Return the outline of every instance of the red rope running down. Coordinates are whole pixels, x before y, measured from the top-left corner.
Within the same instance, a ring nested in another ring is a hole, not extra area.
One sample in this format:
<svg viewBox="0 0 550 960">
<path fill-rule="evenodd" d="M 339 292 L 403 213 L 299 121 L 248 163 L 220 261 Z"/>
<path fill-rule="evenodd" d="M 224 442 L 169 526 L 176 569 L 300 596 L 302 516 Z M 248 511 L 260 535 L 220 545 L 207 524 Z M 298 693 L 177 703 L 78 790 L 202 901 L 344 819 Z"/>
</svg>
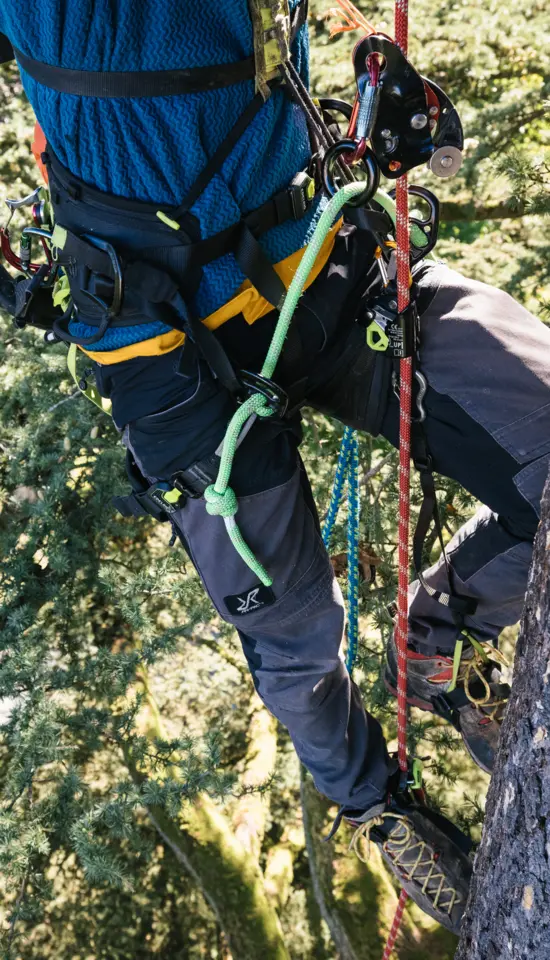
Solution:
<svg viewBox="0 0 550 960">
<path fill-rule="evenodd" d="M 406 694 L 407 682 L 408 596 L 409 566 L 410 482 L 412 378 L 412 358 L 405 358 L 400 363 L 400 496 L 398 542 L 398 615 L 396 637 L 398 661 L 398 754 L 400 769 L 407 772 L 406 730 L 407 716 Z M 397 181 L 396 188 L 397 221 L 396 238 L 398 311 L 403 312 L 408 305 L 410 298 L 410 233 L 408 201 L 408 183 L 406 174 Z M 395 30 L 397 42 L 406 55 L 408 45 L 408 0 L 396 0 L 395 17 Z"/>
<path fill-rule="evenodd" d="M 399 767 L 403 773 L 408 771 L 406 734 L 407 720 L 407 660 L 410 502 L 411 415 L 412 397 L 412 358 L 406 358 L 400 361 L 400 420 L 398 562 L 398 611 L 396 635 L 398 678 L 397 686 L 398 696 L 397 714 Z M 396 186 L 396 245 L 398 309 L 400 313 L 406 309 L 410 300 L 410 232 L 407 175 L 398 178 Z M 395 11 L 395 40 L 406 56 L 408 49 L 408 0 L 396 0 Z M 393 922 L 383 955 L 383 960 L 389 960 L 398 935 L 408 894 L 402 888 Z"/>
<path fill-rule="evenodd" d="M 400 896 L 388 938 L 383 955 L 382 960 L 390 960 L 391 955 L 393 950 L 400 927 L 403 915 L 404 909 L 408 896 L 405 890 L 401 890 Z"/>
<path fill-rule="evenodd" d="M 399 458 L 399 514 L 398 537 L 398 582 L 396 643 L 398 658 L 398 698 L 397 713 L 399 766 L 403 772 L 407 772 L 407 749 L 406 736 L 407 714 L 407 660 L 408 614 L 409 552 L 411 426 L 412 378 L 412 358 L 406 358 L 400 361 L 400 435 Z M 401 314 L 409 304 L 410 277 L 408 199 L 407 177 L 403 176 L 397 181 L 397 275 L 398 309 Z"/>
</svg>

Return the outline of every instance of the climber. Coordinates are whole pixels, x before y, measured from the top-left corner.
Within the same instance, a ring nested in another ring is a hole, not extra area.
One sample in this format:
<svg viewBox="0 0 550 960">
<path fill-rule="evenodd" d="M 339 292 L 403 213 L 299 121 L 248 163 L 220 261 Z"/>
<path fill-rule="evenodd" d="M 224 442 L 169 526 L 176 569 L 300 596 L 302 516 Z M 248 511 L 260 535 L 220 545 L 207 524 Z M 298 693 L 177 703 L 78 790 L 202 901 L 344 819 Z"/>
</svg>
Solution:
<svg viewBox="0 0 550 960">
<path fill-rule="evenodd" d="M 180 4 L 164 0 L 117 0 L 101 10 L 97 0 L 42 0 L 32 9 L 20 0 L 0 0 L 0 29 L 15 47 L 24 87 L 47 139 L 46 159 L 54 211 L 76 306 L 57 328 L 92 360 L 100 393 L 111 400 L 113 417 L 127 450 L 135 513 L 155 513 L 153 490 L 176 485 L 180 496 L 170 516 L 219 614 L 237 628 L 257 691 L 269 710 L 287 727 L 298 754 L 321 792 L 340 807 L 340 814 L 382 847 L 387 861 L 416 903 L 456 932 L 464 909 L 470 868 L 450 824 L 408 807 L 395 762 L 388 754 L 379 723 L 367 713 L 342 661 L 344 604 L 320 535 L 316 509 L 300 454 L 300 406 L 307 405 L 398 444 L 398 407 L 389 359 L 366 344 L 364 327 L 355 322 L 362 304 L 380 285 L 376 235 L 343 218 L 328 235 L 301 300 L 277 372 L 279 417 L 253 424 L 238 449 L 232 477 L 242 535 L 272 574 L 272 587 L 260 584 L 230 544 L 221 517 L 207 513 L 203 492 L 217 474 L 220 447 L 240 387 L 260 369 L 277 319 L 277 310 L 325 202 L 314 185 L 311 140 L 302 110 L 269 74 L 269 50 L 259 71 L 258 20 L 245 0 Z M 427 379 L 424 434 L 433 469 L 458 481 L 485 505 L 462 529 L 447 548 L 452 580 L 477 608 L 461 622 L 417 581 L 410 586 L 409 700 L 422 709 L 448 711 L 474 761 L 491 771 L 505 702 L 488 652 L 502 629 L 520 616 L 550 450 L 546 414 L 550 409 L 550 332 L 507 295 L 438 264 L 424 264 L 415 273 L 416 304 L 420 315 L 422 370 Z M 292 0 L 289 36 L 281 38 L 277 16 L 270 37 L 291 44 L 293 69 L 308 83 L 308 41 L 305 4 Z M 432 592 L 448 589 L 443 559 L 423 575 Z M 395 690 L 395 648 L 390 643 L 385 682 Z M 183 241 L 195 246 L 190 270 Z M 265 8 L 284 10 L 283 0 L 271 0 Z M 106 322 L 118 311 L 123 323 Z"/>
</svg>

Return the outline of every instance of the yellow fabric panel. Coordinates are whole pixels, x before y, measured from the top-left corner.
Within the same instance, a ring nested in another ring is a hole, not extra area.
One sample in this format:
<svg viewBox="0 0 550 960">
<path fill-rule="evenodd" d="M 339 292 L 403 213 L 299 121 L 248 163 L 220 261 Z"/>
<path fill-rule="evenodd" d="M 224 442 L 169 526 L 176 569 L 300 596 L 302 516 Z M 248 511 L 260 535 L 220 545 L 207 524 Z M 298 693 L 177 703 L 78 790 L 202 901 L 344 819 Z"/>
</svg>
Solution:
<svg viewBox="0 0 550 960">
<path fill-rule="evenodd" d="M 202 321 L 209 329 L 214 330 L 236 316 L 242 313 L 247 323 L 251 325 L 257 320 L 273 310 L 273 306 L 246 280 L 236 295 L 220 308 Z M 104 366 L 142 356 L 159 356 L 176 348 L 184 342 L 185 336 L 181 331 L 172 330 L 166 333 L 150 339 L 109 351 L 92 351 L 79 347 L 90 358 Z M 324 242 L 314 266 L 303 289 L 308 288 L 322 271 L 332 252 L 337 234 L 342 225 L 342 218 L 331 229 Z M 273 267 L 287 289 L 292 281 L 306 249 L 303 247 Z"/>
<path fill-rule="evenodd" d="M 85 354 L 102 365 L 108 365 L 131 359 L 138 356 L 158 356 L 171 351 L 181 345 L 185 339 L 185 334 L 180 331 L 174 329 L 156 337 L 109 351 L 92 351 L 79 347 Z"/>
</svg>

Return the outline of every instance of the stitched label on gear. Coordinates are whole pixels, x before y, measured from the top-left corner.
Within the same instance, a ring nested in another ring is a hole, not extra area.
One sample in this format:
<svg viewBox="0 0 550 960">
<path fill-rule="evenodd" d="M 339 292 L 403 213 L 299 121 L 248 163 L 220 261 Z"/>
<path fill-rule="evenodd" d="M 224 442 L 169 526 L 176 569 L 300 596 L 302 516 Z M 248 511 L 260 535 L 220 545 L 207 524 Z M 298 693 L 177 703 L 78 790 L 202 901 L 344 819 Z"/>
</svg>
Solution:
<svg viewBox="0 0 550 960">
<path fill-rule="evenodd" d="M 275 602 L 275 597 L 272 589 L 260 584 L 249 590 L 237 595 L 224 597 L 224 602 L 230 613 L 234 615 L 244 615 L 258 610 Z"/>
</svg>

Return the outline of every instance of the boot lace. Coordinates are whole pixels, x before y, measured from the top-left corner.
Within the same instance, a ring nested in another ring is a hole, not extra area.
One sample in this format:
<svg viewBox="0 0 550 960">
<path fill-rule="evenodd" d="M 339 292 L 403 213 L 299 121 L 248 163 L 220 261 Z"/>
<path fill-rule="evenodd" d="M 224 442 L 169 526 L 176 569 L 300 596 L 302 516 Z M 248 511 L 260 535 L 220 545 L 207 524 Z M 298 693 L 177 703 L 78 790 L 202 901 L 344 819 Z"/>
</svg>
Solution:
<svg viewBox="0 0 550 960">
<path fill-rule="evenodd" d="M 434 907 L 450 916 L 456 904 L 460 903 L 462 899 L 456 889 L 448 884 L 447 880 L 439 865 L 439 859 L 427 843 L 418 837 L 410 820 L 404 816 L 391 812 L 386 812 L 358 826 L 352 838 L 350 848 L 362 862 L 367 862 L 371 852 L 371 831 L 373 827 L 383 825 L 386 818 L 398 821 L 382 845 L 382 849 L 406 880 L 415 882 L 420 888 L 422 893 L 430 899 Z"/>
<path fill-rule="evenodd" d="M 482 644 L 469 634 L 464 634 L 472 646 L 473 654 L 471 658 L 460 660 L 460 670 L 456 679 L 462 684 L 465 694 L 470 702 L 492 720 L 499 721 L 504 707 L 508 701 L 508 697 L 499 697 L 494 694 L 486 675 L 488 663 L 492 660 L 505 667 L 509 666 L 508 661 L 498 649 L 490 645 L 490 653 L 486 650 L 487 644 Z M 481 696 L 476 697 L 472 692 L 472 685 L 477 679 L 482 685 L 484 692 Z M 462 654 L 462 643 L 459 650 Z"/>
</svg>

